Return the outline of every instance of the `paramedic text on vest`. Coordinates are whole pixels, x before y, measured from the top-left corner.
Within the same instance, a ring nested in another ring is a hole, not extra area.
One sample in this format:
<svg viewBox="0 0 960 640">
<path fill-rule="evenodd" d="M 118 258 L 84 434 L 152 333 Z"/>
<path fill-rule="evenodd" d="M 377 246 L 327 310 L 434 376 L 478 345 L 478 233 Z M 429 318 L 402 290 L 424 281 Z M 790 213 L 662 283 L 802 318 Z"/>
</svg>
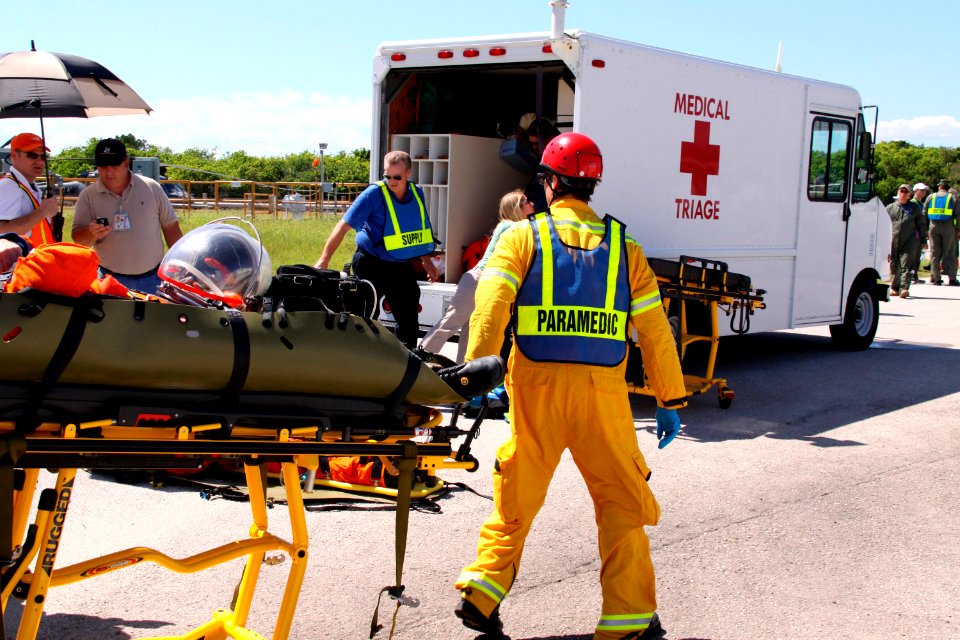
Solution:
<svg viewBox="0 0 960 640">
<path fill-rule="evenodd" d="M 949 285 L 960 286 L 957 277 L 957 241 L 958 240 L 956 198 L 949 192 L 950 184 L 946 179 L 941 179 L 938 185 L 938 191 L 928 197 L 924 205 L 929 224 L 929 243 L 931 255 L 931 284 L 942 285 L 941 270 L 947 275 Z"/>
<path fill-rule="evenodd" d="M 57 198 L 42 198 L 35 181 L 45 171 L 45 159 L 49 149 L 45 147 L 41 138 L 33 133 L 20 133 L 10 141 L 12 170 L 0 179 L 0 233 L 14 232 L 26 238 L 34 246 L 54 242 L 51 218 L 57 213 Z"/>
<path fill-rule="evenodd" d="M 639 246 L 627 233 L 624 225 L 608 215 L 602 221 L 587 204 L 602 174 L 602 158 L 595 142 L 580 133 L 565 133 L 548 143 L 541 160 L 542 178 L 549 209 L 504 232 L 479 279 L 466 361 L 497 353 L 514 305 L 513 328 L 517 347 L 511 353 L 506 384 L 510 400 L 511 438 L 498 448 L 494 471 L 494 510 L 482 526 L 476 559 L 464 568 L 454 585 L 462 596 L 454 612 L 469 628 L 495 635 L 502 627 L 498 608 L 514 583 L 526 538 L 564 451 L 568 449 L 587 483 L 596 508 L 601 565 L 602 607 L 593 637 L 599 639 L 660 637 L 662 630 L 656 612 L 655 578 L 644 526 L 656 525 L 661 511 L 647 483 L 650 472 L 639 449 L 625 378 L 627 323 L 637 332 L 644 365 L 657 397 L 657 428 L 661 449 L 677 435 L 680 425 L 676 410 L 686 404 L 686 391 L 674 341 L 661 301 L 657 281 Z"/>
<path fill-rule="evenodd" d="M 355 228 L 357 250 L 352 259 L 354 275 L 372 282 L 379 295 L 383 295 L 397 324 L 397 337 L 411 349 L 415 347 L 419 334 L 418 312 L 420 291 L 411 259 L 420 259 L 430 281 L 438 281 L 439 273 L 430 256 L 434 248 L 433 236 L 421 189 L 409 180 L 412 172 L 412 162 L 407 152 L 391 151 L 385 155 L 383 180 L 372 184 L 359 196 L 344 216 L 333 228 L 315 265 L 319 268 L 328 268 L 331 259 L 348 231 Z"/>
</svg>

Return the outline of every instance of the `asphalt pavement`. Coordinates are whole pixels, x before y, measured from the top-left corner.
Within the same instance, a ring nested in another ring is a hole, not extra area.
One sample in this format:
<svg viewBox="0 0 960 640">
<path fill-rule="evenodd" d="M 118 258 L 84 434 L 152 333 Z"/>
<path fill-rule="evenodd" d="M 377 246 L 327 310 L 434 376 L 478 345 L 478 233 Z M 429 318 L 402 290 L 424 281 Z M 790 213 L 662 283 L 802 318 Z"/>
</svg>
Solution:
<svg viewBox="0 0 960 640">
<path fill-rule="evenodd" d="M 960 321 L 960 287 L 913 286 L 910 299 L 882 303 L 878 338 L 870 350 L 850 353 L 833 350 L 825 328 L 724 338 L 717 373 L 726 377 L 737 396 L 729 410 L 719 410 L 714 392 L 695 398 L 681 416 L 685 429 L 665 450 L 657 450 L 651 398 L 633 398 L 639 442 L 654 473 L 650 483 L 664 510 L 660 526 L 648 529 L 657 573 L 660 616 L 671 640 L 960 638 Z M 520 574 L 501 610 L 506 632 L 514 640 L 587 640 L 600 615 L 599 563 L 592 504 L 571 458 L 565 455 L 527 543 Z M 195 488 L 125 484 L 80 471 L 57 566 L 133 546 L 150 546 L 178 559 L 246 535 L 251 519 L 246 503 L 201 499 Z M 183 635 L 207 620 L 215 609 L 229 605 L 243 562 L 235 561 L 198 574 L 180 575 L 147 563 L 50 590 L 39 637 L 61 640 Z M 379 589 L 394 582 L 393 509 L 380 503 L 309 506 L 310 562 L 290 637 L 300 639 L 366 638 Z M 476 639 L 451 613 L 458 597 L 452 582 L 474 553 L 479 527 L 491 509 L 491 470 L 495 449 L 509 434 L 506 422 L 487 422 L 473 448 L 482 468 L 477 472 L 443 471 L 441 477 L 456 485 L 429 510 L 412 511 L 403 584 L 421 606 L 399 610 L 394 638 Z M 289 564 L 264 565 L 249 626 L 270 638 Z M 271 529 L 289 535 L 285 505 L 270 509 Z M 20 604 L 12 600 L 5 613 L 7 634 L 15 633 Z M 381 605 L 379 639 L 388 637 L 392 605 Z"/>
</svg>

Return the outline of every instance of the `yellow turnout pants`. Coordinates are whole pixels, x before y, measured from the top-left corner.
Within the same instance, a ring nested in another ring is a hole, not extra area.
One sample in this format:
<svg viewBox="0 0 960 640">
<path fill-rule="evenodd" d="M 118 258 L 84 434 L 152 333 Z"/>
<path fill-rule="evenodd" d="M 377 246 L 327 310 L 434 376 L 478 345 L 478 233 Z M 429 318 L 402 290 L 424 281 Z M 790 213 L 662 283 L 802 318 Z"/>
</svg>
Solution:
<svg viewBox="0 0 960 640">
<path fill-rule="evenodd" d="M 498 449 L 494 474 L 494 510 L 481 528 L 477 559 L 463 570 L 455 585 L 485 615 L 491 614 L 508 592 L 516 578 L 526 537 L 535 517 L 543 503 L 554 471 L 564 450 L 569 448 L 593 499 L 599 539 L 603 608 L 594 638 L 619 638 L 647 627 L 656 608 L 655 578 L 644 526 L 658 523 L 660 509 L 646 482 L 649 472 L 639 448 L 623 372 L 620 367 L 609 368 L 578 365 L 532 363 L 515 352 L 507 386 L 510 399 L 511 438 Z"/>
</svg>

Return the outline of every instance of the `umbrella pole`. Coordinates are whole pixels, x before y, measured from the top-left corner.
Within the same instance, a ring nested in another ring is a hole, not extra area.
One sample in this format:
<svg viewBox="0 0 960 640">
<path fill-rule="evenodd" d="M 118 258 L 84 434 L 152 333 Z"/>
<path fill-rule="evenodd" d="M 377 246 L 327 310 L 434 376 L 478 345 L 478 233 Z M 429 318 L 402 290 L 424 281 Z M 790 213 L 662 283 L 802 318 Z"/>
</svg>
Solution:
<svg viewBox="0 0 960 640">
<path fill-rule="evenodd" d="M 39 115 L 44 158 L 44 166 L 46 183 L 45 196 L 47 198 L 53 197 L 53 188 L 49 164 L 49 159 L 47 151 L 47 146 L 45 142 L 45 132 L 42 111 L 42 101 L 38 100 L 37 104 Z M 63 199 L 61 198 L 59 204 L 59 210 L 54 216 L 52 222 L 54 241 L 61 242 L 63 237 L 63 228 L 64 224 L 63 209 Z"/>
</svg>

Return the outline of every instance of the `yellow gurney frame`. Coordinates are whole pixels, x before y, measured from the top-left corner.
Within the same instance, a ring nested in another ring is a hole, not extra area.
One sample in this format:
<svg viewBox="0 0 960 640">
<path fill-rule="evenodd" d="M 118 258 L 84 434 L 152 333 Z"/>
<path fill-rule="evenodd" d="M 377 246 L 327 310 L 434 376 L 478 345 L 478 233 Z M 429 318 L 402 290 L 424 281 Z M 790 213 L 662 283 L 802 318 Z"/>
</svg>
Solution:
<svg viewBox="0 0 960 640">
<path fill-rule="evenodd" d="M 111 419 L 73 425 L 44 424 L 27 436 L 15 432 L 15 424 L 0 422 L 0 442 L 5 448 L 1 472 L 20 475 L 12 494 L 13 519 L 3 524 L 15 545 L 19 545 L 19 554 L 1 568 L 0 601 L 4 611 L 11 594 L 26 600 L 16 639 L 35 639 L 49 589 L 149 561 L 178 573 L 195 573 L 244 556 L 248 558 L 232 605 L 215 611 L 210 621 L 182 635 L 151 640 L 261 640 L 265 637 L 245 627 L 261 566 L 268 551 L 283 551 L 291 557 L 291 563 L 272 638 L 286 640 L 290 630 L 308 559 L 308 538 L 298 467 L 317 469 L 319 456 L 387 455 L 398 460 L 401 487 L 412 485 L 414 466 L 430 468 L 466 464 L 447 459 L 451 452 L 449 443 L 417 443 L 396 435 L 379 442 L 332 442 L 317 438 L 318 427 L 281 428 L 276 430 L 235 428 L 227 440 L 196 439 L 196 435 L 221 425 L 154 427 L 118 426 Z M 248 456 L 244 465 L 253 520 L 246 539 L 221 545 L 180 560 L 146 547 L 133 547 L 62 568 L 54 568 L 59 542 L 66 520 L 78 468 L 128 468 L 131 460 L 142 468 L 166 468 L 186 457 L 196 459 L 214 455 Z M 280 461 L 293 538 L 289 542 L 268 532 L 264 462 L 269 459 Z M 55 488 L 42 490 L 34 522 L 27 525 L 41 468 L 58 468 Z M 410 498 L 402 494 L 398 496 L 398 521 Z M 398 550 L 401 533 L 398 523 Z"/>
<path fill-rule="evenodd" d="M 678 344 L 680 359 L 682 363 L 689 346 L 699 343 L 706 343 L 709 349 L 702 376 L 683 372 L 687 396 L 703 394 L 716 385 L 718 394 L 718 403 L 721 409 L 730 408 L 735 395 L 725 378 L 714 377 L 720 336 L 718 312 L 723 310 L 726 315 L 745 319 L 745 328 L 738 329 L 734 326 L 734 332 L 743 333 L 749 329 L 749 316 L 766 306 L 762 297 L 766 292 L 762 290 L 743 291 L 727 285 L 728 273 L 725 263 L 681 255 L 676 275 L 657 274 L 664 311 L 671 320 Z M 688 305 L 699 305 L 709 315 L 709 333 L 691 333 L 688 320 Z M 655 396 L 645 377 L 641 384 L 628 382 L 628 389 L 633 393 Z M 652 265 L 656 262 L 666 265 L 668 261 L 651 261 Z M 702 265 L 690 268 L 691 263 Z"/>
</svg>

